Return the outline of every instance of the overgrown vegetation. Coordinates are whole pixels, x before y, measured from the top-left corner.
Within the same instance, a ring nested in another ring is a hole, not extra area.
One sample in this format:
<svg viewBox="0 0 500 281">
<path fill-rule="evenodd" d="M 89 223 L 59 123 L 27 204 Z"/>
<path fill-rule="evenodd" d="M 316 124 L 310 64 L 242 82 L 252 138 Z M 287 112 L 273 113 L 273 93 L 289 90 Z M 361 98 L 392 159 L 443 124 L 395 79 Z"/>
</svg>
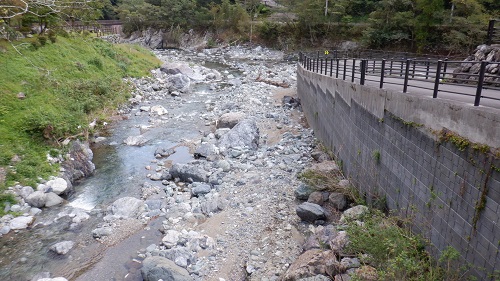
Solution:
<svg viewBox="0 0 500 281">
<path fill-rule="evenodd" d="M 126 101 L 130 89 L 122 78 L 128 76 L 138 77 L 148 75 L 150 69 L 159 65 L 159 61 L 149 52 L 137 46 L 127 45 L 114 45 L 95 38 L 73 35 L 65 37 L 58 37 L 54 44 L 50 39 L 38 48 L 32 48 L 30 43 L 39 39 L 35 38 L 15 42 L 11 44 L 5 41 L 0 41 L 0 91 L 0 166 L 7 168 L 6 182 L 1 184 L 0 189 L 18 182 L 24 185 L 35 185 L 39 178 L 44 178 L 58 171 L 57 165 L 50 165 L 47 160 L 47 154 L 54 156 L 60 154 L 63 148 L 60 143 L 66 139 L 85 138 L 92 129 L 89 125 L 94 119 L 103 121 L 118 104 Z"/>
<path fill-rule="evenodd" d="M 442 253 L 438 261 L 432 259 L 426 251 L 427 242 L 418 236 L 413 234 L 405 227 L 399 227 L 409 222 L 402 221 L 399 217 L 387 216 L 376 210 L 371 210 L 370 214 L 363 219 L 363 224 L 353 222 L 348 225 L 347 230 L 350 242 L 346 253 L 356 255 L 362 263 L 371 265 L 377 269 L 379 280 L 392 280 L 396 281 L 403 280 L 424 280 L 428 281 L 459 280 L 464 280 L 465 269 L 456 267 L 460 254 L 453 247 L 447 247 Z"/>
</svg>

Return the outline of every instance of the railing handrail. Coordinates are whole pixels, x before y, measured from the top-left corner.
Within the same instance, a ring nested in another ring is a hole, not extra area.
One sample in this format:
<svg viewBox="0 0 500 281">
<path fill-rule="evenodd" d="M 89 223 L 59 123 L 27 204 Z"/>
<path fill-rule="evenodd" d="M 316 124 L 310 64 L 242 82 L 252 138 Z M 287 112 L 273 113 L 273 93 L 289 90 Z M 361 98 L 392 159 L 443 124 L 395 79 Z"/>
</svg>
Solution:
<svg viewBox="0 0 500 281">
<path fill-rule="evenodd" d="M 500 75 L 496 74 L 491 74 L 486 71 L 489 66 L 494 65 L 493 68 L 500 69 L 500 62 L 478 61 L 450 61 L 445 59 L 435 60 L 391 59 L 341 58 L 333 56 L 312 56 L 301 53 L 299 55 L 299 62 L 306 70 L 314 72 L 344 80 L 349 79 L 354 83 L 357 79 L 359 84 L 363 85 L 368 81 L 379 83 L 379 87 L 383 88 L 385 84 L 402 85 L 405 94 L 409 87 L 419 88 L 432 91 L 433 98 L 437 98 L 438 92 L 444 92 L 474 97 L 474 106 L 479 106 L 481 98 L 485 98 L 500 101 L 500 94 L 498 97 L 482 96 L 483 89 L 492 89 L 496 91 L 500 91 Z M 466 91 L 459 91 L 452 89 L 444 89 L 441 85 L 457 85 L 476 88 L 475 94 L 467 94 Z M 464 68 L 464 64 L 474 71 L 470 73 L 457 71 L 459 67 Z M 410 81 L 428 82 L 432 82 L 434 86 L 417 84 L 411 84 Z M 393 78 L 401 79 L 395 81 Z"/>
</svg>

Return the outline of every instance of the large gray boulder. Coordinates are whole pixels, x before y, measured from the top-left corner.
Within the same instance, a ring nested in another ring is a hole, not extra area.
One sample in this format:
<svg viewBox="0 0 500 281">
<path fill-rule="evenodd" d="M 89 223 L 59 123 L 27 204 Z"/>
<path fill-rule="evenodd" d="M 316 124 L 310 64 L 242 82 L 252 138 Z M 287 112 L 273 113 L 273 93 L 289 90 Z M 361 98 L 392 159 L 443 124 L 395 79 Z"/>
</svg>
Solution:
<svg viewBox="0 0 500 281">
<path fill-rule="evenodd" d="M 92 162 L 93 156 L 93 152 L 89 147 L 88 143 L 83 143 L 78 140 L 72 143 L 69 153 L 71 155 L 67 159 L 62 165 L 64 169 L 64 178 L 68 179 L 70 183 L 83 178 L 90 176 L 95 170 L 95 166 Z M 68 187 L 69 190 L 73 187 Z M 70 192 L 67 189 L 66 193 Z"/>
<path fill-rule="evenodd" d="M 25 200 L 29 205 L 34 207 L 41 208 L 45 206 L 47 196 L 45 192 L 41 191 L 36 191 L 32 193 L 31 193 Z"/>
<path fill-rule="evenodd" d="M 208 182 L 208 175 L 206 171 L 202 168 L 191 164 L 185 164 L 175 163 L 172 167 L 169 172 L 172 178 L 178 178 L 182 181 L 187 182 Z"/>
<path fill-rule="evenodd" d="M 143 201 L 139 199 L 131 197 L 124 197 L 115 201 L 112 205 L 108 207 L 108 211 L 113 215 L 120 217 L 129 218 L 137 218 L 140 214 L 145 209 Z"/>
<path fill-rule="evenodd" d="M 301 204 L 296 208 L 296 212 L 299 217 L 304 221 L 310 222 L 312 223 L 318 220 L 322 220 L 326 219 L 326 217 L 324 209 L 320 206 L 316 204 L 308 202 L 304 202 L 306 203 Z"/>
<path fill-rule="evenodd" d="M 50 249 L 51 251 L 56 253 L 60 255 L 64 255 L 68 253 L 73 247 L 75 243 L 72 241 L 62 241 L 51 246 Z"/>
<path fill-rule="evenodd" d="M 300 200 L 308 200 L 309 196 L 316 190 L 304 183 L 300 183 L 296 190 L 294 192 L 296 198 Z"/>
<path fill-rule="evenodd" d="M 196 182 L 192 184 L 191 193 L 193 196 L 198 197 L 198 196 L 207 194 L 211 191 L 211 187 L 209 184 L 205 183 L 200 183 Z"/>
<path fill-rule="evenodd" d="M 187 270 L 177 265 L 172 261 L 166 258 L 158 256 L 153 256 L 151 257 L 147 257 L 143 262 L 143 266 L 141 272 L 144 281 L 156 281 L 160 280 L 167 281 L 190 281 L 194 280 L 189 274 Z"/>
<path fill-rule="evenodd" d="M 249 118 L 241 121 L 235 126 L 227 133 L 221 136 L 219 140 L 218 147 L 222 148 L 247 147 L 255 150 L 258 148 L 260 135 L 259 133 L 259 129 L 254 118 Z"/>
<path fill-rule="evenodd" d="M 333 251 L 325 251 L 318 249 L 314 249 L 305 252 L 296 259 L 293 263 L 288 269 L 284 276 L 281 280 L 290 281 L 300 280 L 304 278 L 308 278 L 313 277 L 320 275 L 329 276 L 334 276 L 342 271 L 342 267 L 338 261 Z"/>
<path fill-rule="evenodd" d="M 169 82 L 171 91 L 175 91 L 186 92 L 188 89 L 190 85 L 190 81 L 189 77 L 180 73 L 179 73 L 172 76 L 168 77 L 167 81 Z"/>
<path fill-rule="evenodd" d="M 170 62 L 166 62 L 161 66 L 160 70 L 165 73 L 173 75 L 180 74 L 184 75 L 193 80 L 202 80 L 204 79 L 203 75 L 200 74 L 194 71 L 188 64 L 182 63 Z"/>
<path fill-rule="evenodd" d="M 219 154 L 219 150 L 214 144 L 210 143 L 206 143 L 199 146 L 194 153 L 194 157 L 197 159 L 202 158 L 204 158 L 210 161 L 212 161 L 216 159 L 218 154 Z"/>
<path fill-rule="evenodd" d="M 62 204 L 64 201 L 65 200 L 56 194 L 57 193 L 51 192 L 47 192 L 46 195 L 45 207 L 51 207 Z"/>
</svg>

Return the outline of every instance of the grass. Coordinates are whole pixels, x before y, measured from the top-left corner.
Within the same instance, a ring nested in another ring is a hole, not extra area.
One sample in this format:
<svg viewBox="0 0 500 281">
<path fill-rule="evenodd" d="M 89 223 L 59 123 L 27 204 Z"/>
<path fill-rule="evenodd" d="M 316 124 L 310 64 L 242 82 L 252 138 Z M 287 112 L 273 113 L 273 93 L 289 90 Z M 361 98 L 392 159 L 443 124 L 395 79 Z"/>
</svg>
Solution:
<svg viewBox="0 0 500 281">
<path fill-rule="evenodd" d="M 66 138 L 85 138 L 91 129 L 88 124 L 94 119 L 102 120 L 120 104 L 126 102 L 131 88 L 123 81 L 124 77 L 139 77 L 149 75 L 149 70 L 160 65 L 160 61 L 148 51 L 138 46 L 128 45 L 114 45 L 96 38 L 69 35 L 64 37 L 59 36 L 55 43 L 48 40 L 44 46 L 35 47 L 30 42 L 36 42 L 36 38 L 27 39 L 13 43 L 18 52 L 6 41 L 0 41 L 0 166 L 7 169 L 6 181 L 0 184 L 0 190 L 17 183 L 25 185 L 36 185 L 39 178 L 45 178 L 56 173 L 59 167 L 48 163 L 46 154 L 64 153 L 64 148 L 58 144 Z M 21 99 L 16 96 L 22 92 L 27 98 Z"/>
<path fill-rule="evenodd" d="M 464 280 L 465 270 L 461 268 L 457 268 L 456 263 L 461 255 L 456 250 L 451 247 L 446 248 L 442 253 L 440 258 L 437 262 L 431 258 L 426 250 L 427 242 L 417 235 L 412 234 L 406 227 L 400 227 L 401 219 L 397 217 L 386 216 L 378 211 L 372 210 L 368 216 L 364 218 L 364 224 L 359 224 L 354 222 L 348 225 L 347 230 L 350 241 L 346 251 L 349 254 L 357 255 L 362 263 L 371 265 L 377 269 L 379 280 L 408 280 L 423 281 Z"/>
</svg>

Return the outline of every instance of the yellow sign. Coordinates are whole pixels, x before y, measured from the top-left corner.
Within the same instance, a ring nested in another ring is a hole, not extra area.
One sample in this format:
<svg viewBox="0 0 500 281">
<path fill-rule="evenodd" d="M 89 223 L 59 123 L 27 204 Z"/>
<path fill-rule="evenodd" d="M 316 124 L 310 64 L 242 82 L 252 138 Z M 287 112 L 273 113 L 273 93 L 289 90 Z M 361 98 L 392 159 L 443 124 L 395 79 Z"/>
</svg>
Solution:
<svg viewBox="0 0 500 281">
<path fill-rule="evenodd" d="M 327 50 L 325 50 L 324 54 L 327 55 L 329 54 L 329 51 Z"/>
</svg>

